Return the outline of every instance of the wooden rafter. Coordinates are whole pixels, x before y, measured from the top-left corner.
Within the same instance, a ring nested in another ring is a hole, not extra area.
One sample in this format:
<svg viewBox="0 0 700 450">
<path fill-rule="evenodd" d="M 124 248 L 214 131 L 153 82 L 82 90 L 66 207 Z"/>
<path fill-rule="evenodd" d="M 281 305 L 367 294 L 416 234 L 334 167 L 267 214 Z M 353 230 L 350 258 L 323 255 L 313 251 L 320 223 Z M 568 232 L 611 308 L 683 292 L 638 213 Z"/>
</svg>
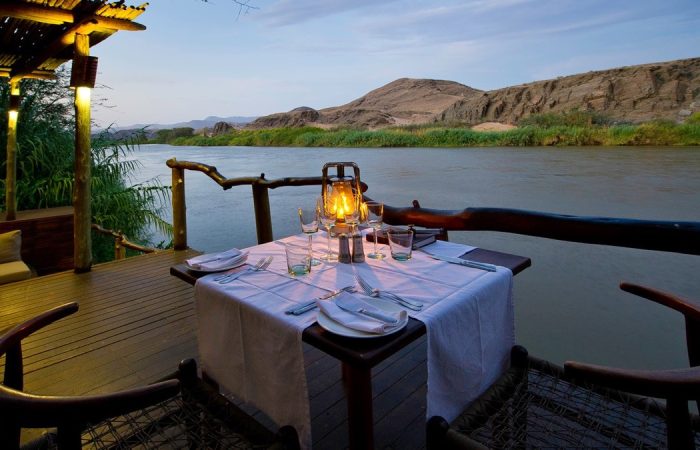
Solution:
<svg viewBox="0 0 700 450">
<path fill-rule="evenodd" d="M 73 24 L 77 21 L 73 12 L 56 8 L 30 5 L 26 3 L 13 2 L 8 4 L 0 4 L 0 16 L 9 17 L 54 25 Z M 141 31 L 146 29 L 146 27 L 138 23 L 125 19 L 106 17 L 94 14 L 92 16 L 81 19 L 83 21 L 88 20 L 93 22 L 97 28 L 103 31 L 117 31 L 121 30 L 130 31 Z"/>
<path fill-rule="evenodd" d="M 9 17 L 54 25 L 69 24 L 74 22 L 73 11 L 52 7 L 48 7 L 16 1 L 10 1 L 0 4 L 0 16 Z"/>
<path fill-rule="evenodd" d="M 106 1 L 69 0 L 61 2 L 49 0 L 39 1 L 3 0 L 0 4 L 0 18 L 6 17 L 5 22 L 0 22 L 0 68 L 0 77 L 9 77 L 14 80 L 28 77 L 37 78 L 51 78 L 55 69 L 64 62 L 73 58 L 72 48 L 76 34 L 91 35 L 91 45 L 95 45 L 117 31 L 138 31 L 145 30 L 145 26 L 132 21 L 144 11 L 146 4 L 135 7 L 124 6 L 122 2 L 110 3 Z"/>
</svg>

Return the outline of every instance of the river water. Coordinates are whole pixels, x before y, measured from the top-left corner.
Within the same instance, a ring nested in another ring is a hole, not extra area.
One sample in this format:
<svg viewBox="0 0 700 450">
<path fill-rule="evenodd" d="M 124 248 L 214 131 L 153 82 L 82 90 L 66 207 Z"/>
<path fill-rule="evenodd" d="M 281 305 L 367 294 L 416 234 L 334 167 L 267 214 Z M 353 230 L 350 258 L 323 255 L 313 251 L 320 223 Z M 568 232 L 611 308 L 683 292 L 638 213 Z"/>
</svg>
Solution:
<svg viewBox="0 0 700 450">
<path fill-rule="evenodd" d="M 216 166 L 225 177 L 256 176 L 263 172 L 268 179 L 296 176 L 320 176 L 325 161 L 356 161 L 361 169 L 361 179 L 369 185 L 368 195 L 393 206 L 407 206 L 416 198 L 424 208 L 459 209 L 470 207 L 505 207 L 566 214 L 664 220 L 700 221 L 700 148 L 473 148 L 461 149 L 409 148 L 271 148 L 249 147 L 176 147 L 164 145 L 143 145 L 134 152 L 144 166 L 136 181 L 159 177 L 166 186 L 172 182 L 165 161 L 172 157 Z M 686 366 L 684 323 L 681 315 L 617 289 L 621 280 L 651 285 L 700 301 L 700 257 L 668 253 L 580 244 L 494 232 L 450 232 L 450 240 L 531 257 L 534 265 L 515 278 L 516 339 L 532 353 L 560 363 L 568 359 L 626 367 L 655 368 Z M 186 173 L 188 245 L 199 250 L 210 251 L 256 244 L 251 188 L 247 185 L 224 191 L 201 172 Z M 319 194 L 319 186 L 270 190 L 270 198 L 275 238 L 298 232 L 295 210 Z"/>
</svg>

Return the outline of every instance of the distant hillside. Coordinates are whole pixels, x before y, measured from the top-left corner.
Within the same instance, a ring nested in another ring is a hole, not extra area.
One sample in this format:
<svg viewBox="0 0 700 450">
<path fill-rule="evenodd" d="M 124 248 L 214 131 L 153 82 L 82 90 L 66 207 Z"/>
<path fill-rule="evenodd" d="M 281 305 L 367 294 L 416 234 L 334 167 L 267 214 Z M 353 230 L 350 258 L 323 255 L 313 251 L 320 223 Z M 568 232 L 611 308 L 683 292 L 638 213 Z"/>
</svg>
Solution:
<svg viewBox="0 0 700 450">
<path fill-rule="evenodd" d="M 247 128 L 269 128 L 310 125 L 323 127 L 340 126 L 353 126 L 365 128 L 380 128 L 394 125 L 447 122 L 473 125 L 485 122 L 516 124 L 521 119 L 535 113 L 564 112 L 574 109 L 599 112 L 614 120 L 635 123 L 657 119 L 680 120 L 700 110 L 700 58 L 617 68 L 562 77 L 489 91 L 482 91 L 451 81 L 401 78 L 345 105 L 318 110 L 307 107 L 298 108 L 286 113 L 279 113 L 259 118 L 249 124 Z"/>
<path fill-rule="evenodd" d="M 328 126 L 348 125 L 373 128 L 386 126 L 429 122 L 438 114 L 457 101 L 468 98 L 481 92 L 467 86 L 451 81 L 401 78 L 371 92 L 345 105 L 318 110 L 307 107 L 298 108 L 286 113 L 280 113 L 258 118 L 246 127 L 251 128 L 268 128 L 309 125 Z"/>
<path fill-rule="evenodd" d="M 204 128 L 210 128 L 219 122 L 223 122 L 233 124 L 247 124 L 256 119 L 256 117 L 236 116 L 225 117 L 209 116 L 203 119 L 169 124 L 136 124 L 128 126 L 111 128 L 112 131 L 127 130 L 131 130 L 147 128 L 151 130 L 182 128 L 188 127 L 197 130 Z"/>
</svg>

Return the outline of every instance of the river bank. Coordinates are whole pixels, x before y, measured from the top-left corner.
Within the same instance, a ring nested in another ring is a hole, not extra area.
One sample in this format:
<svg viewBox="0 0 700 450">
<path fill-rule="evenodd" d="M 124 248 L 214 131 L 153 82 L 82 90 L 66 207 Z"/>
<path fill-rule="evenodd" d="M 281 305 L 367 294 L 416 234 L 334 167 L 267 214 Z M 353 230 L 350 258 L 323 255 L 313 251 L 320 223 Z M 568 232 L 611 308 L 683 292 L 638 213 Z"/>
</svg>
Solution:
<svg viewBox="0 0 700 450">
<path fill-rule="evenodd" d="M 547 126 L 527 125 L 503 131 L 479 131 L 465 127 L 410 126 L 373 130 L 343 129 L 324 129 L 313 127 L 258 129 L 234 129 L 227 133 L 214 136 L 198 135 L 181 136 L 169 139 L 164 135 L 148 143 L 166 143 L 178 146 L 234 146 L 283 147 L 429 147 L 514 147 L 539 146 L 700 146 L 700 123 L 679 124 L 671 122 L 660 121 L 634 125 L 599 125 L 579 126 L 563 125 Z"/>
</svg>

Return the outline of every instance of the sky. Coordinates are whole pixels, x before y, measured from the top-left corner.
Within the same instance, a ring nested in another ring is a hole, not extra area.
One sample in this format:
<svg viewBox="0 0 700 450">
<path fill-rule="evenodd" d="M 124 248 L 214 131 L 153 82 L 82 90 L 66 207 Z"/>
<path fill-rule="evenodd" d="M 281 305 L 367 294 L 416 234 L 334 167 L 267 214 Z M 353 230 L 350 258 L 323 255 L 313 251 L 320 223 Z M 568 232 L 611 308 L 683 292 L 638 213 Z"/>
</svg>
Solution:
<svg viewBox="0 0 700 450">
<path fill-rule="evenodd" d="M 248 0 L 255 9 L 241 10 L 234 0 L 153 0 L 137 21 L 148 28 L 139 32 L 121 31 L 91 49 L 91 54 L 99 57 L 96 97 L 105 105 L 93 107 L 93 117 L 99 126 L 127 126 L 135 124 L 167 124 L 214 116 L 260 116 L 308 105 L 317 109 L 345 104 L 385 84 L 402 77 L 452 80 L 478 89 L 488 90 L 595 70 L 700 56 L 700 1 L 696 0 L 343 0 Z"/>
</svg>

